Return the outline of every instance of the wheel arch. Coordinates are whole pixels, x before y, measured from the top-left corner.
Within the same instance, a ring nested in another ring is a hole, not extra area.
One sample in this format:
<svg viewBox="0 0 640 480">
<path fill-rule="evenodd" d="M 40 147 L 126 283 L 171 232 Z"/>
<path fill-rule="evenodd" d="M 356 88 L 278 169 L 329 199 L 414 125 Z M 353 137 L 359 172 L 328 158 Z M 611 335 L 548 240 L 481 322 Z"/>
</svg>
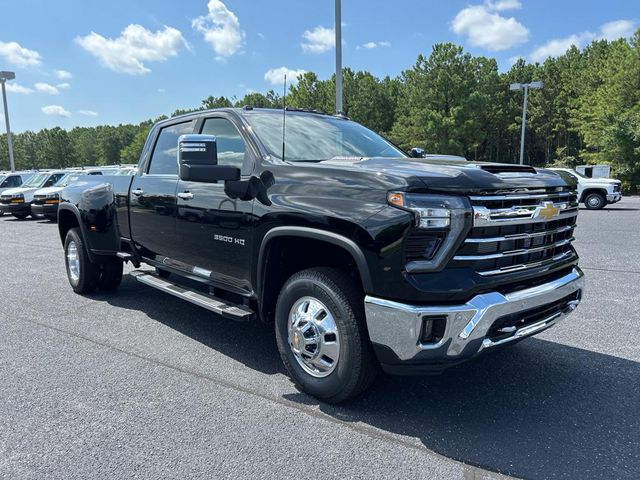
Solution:
<svg viewBox="0 0 640 480">
<path fill-rule="evenodd" d="M 349 263 L 353 263 L 362 289 L 366 292 L 373 289 L 370 270 L 363 251 L 354 241 L 342 235 L 332 232 L 306 227 L 275 227 L 267 232 L 261 243 L 258 256 L 257 280 L 257 291 L 259 296 L 261 316 L 264 320 L 269 320 L 274 309 L 278 293 L 287 276 L 305 268 L 325 266 L 343 266 Z M 303 259 L 297 258 L 292 258 L 292 262 L 278 269 L 279 275 L 267 282 L 267 273 L 286 248 L 294 246 L 300 248 L 299 242 L 306 241 L 305 246 L 312 247 L 310 255 Z"/>
<path fill-rule="evenodd" d="M 581 195 L 579 202 L 583 203 L 589 194 L 596 193 L 600 194 L 605 198 L 605 202 L 608 193 L 606 189 L 601 187 L 589 187 L 584 189 Z"/>
</svg>

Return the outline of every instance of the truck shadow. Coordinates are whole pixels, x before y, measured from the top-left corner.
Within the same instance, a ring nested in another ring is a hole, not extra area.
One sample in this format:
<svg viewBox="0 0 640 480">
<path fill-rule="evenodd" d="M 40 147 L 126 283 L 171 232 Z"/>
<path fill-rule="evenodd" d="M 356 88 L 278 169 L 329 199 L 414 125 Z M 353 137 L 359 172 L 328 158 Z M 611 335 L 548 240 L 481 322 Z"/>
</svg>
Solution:
<svg viewBox="0 0 640 480">
<path fill-rule="evenodd" d="M 485 356 L 435 377 L 381 377 L 367 394 L 345 406 L 319 405 L 322 411 L 342 421 L 363 423 L 398 435 L 419 438 L 426 447 L 447 457 L 487 469 L 523 478 L 640 478 L 640 364 L 635 362 L 538 339 L 530 339 L 514 347 Z M 304 403 L 319 404 L 305 394 L 293 394 L 288 399 Z"/>
<path fill-rule="evenodd" d="M 429 377 L 394 377 L 381 375 L 366 394 L 346 404 L 335 406 L 324 404 L 303 393 L 285 394 L 284 398 L 297 403 L 319 407 L 321 411 L 341 421 L 365 424 L 396 435 L 420 439 L 425 447 L 449 458 L 490 470 L 525 478 L 640 478 L 640 363 L 534 338 L 512 347 L 483 356 L 471 362 L 452 368 L 442 375 Z M 142 285 L 126 275 L 118 295 L 98 295 L 94 298 L 122 308 L 142 311 L 151 318 L 255 370 L 268 375 L 285 374 L 276 346 L 272 327 L 256 323 L 239 323 L 221 318 L 198 307 Z"/>
<path fill-rule="evenodd" d="M 121 308 L 143 312 L 151 318 L 196 341 L 244 364 L 248 367 L 265 374 L 271 375 L 286 372 L 278 354 L 272 326 L 257 322 L 236 322 L 219 316 L 200 307 L 178 299 L 159 291 L 141 284 L 126 274 L 117 295 L 97 294 L 93 298 Z"/>
</svg>

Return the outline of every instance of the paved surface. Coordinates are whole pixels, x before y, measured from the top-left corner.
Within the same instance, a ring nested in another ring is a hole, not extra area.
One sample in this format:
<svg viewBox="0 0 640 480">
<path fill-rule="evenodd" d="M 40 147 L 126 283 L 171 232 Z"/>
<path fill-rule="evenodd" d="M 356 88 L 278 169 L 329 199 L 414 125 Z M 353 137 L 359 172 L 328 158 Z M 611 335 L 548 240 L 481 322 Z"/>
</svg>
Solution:
<svg viewBox="0 0 640 480">
<path fill-rule="evenodd" d="M 640 478 L 640 314 L 637 306 L 640 280 L 640 199 L 634 198 L 600 212 L 581 211 L 576 244 L 588 277 L 586 299 L 576 312 L 563 323 L 538 337 L 456 368 L 439 377 L 417 378 L 380 377 L 369 394 L 345 406 L 330 407 L 296 391 L 283 372 L 269 327 L 233 323 L 126 278 L 118 293 L 75 296 L 67 282 L 55 224 L 44 221 L 16 221 L 6 216 L 0 219 L 0 478 L 332 478 L 496 478 L 496 472 L 524 478 Z"/>
</svg>

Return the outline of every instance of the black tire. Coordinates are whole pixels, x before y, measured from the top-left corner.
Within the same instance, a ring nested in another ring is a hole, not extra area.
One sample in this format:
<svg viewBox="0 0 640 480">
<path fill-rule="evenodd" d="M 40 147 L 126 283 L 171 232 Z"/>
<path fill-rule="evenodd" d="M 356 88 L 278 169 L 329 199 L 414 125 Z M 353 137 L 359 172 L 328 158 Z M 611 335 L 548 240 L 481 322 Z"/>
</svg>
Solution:
<svg viewBox="0 0 640 480">
<path fill-rule="evenodd" d="M 598 210 L 603 208 L 606 204 L 606 197 L 600 193 L 591 193 L 587 195 L 584 201 L 586 208 L 590 210 Z"/>
<path fill-rule="evenodd" d="M 18 213 L 14 213 L 12 214 L 16 219 L 21 220 L 23 220 L 27 218 L 29 215 L 30 214 Z"/>
<path fill-rule="evenodd" d="M 161 269 L 156 267 L 156 273 L 160 278 L 167 279 L 171 274 L 169 271 Z"/>
<path fill-rule="evenodd" d="M 102 263 L 98 283 L 98 289 L 105 291 L 113 291 L 117 289 L 121 282 L 123 274 L 123 262 L 120 258 L 114 257 L 108 259 Z"/>
<path fill-rule="evenodd" d="M 65 263 L 69 282 L 74 291 L 79 294 L 86 294 L 95 291 L 98 285 L 98 281 L 100 277 L 101 265 L 90 260 L 80 233 L 78 228 L 74 228 L 69 230 L 66 236 L 64 245 L 65 257 Z M 77 276 L 71 275 L 69 259 L 69 252 L 71 245 L 75 245 L 77 257 L 79 264 L 79 272 Z"/>
<path fill-rule="evenodd" d="M 321 267 L 302 271 L 295 274 L 285 282 L 277 302 L 275 318 L 276 340 L 282 360 L 291 378 L 299 389 L 329 403 L 337 403 L 353 398 L 365 390 L 373 381 L 379 368 L 369 338 L 365 321 L 363 293 L 355 281 L 345 273 L 337 269 Z M 302 297 L 313 297 L 323 303 L 329 310 L 335 321 L 339 338 L 339 357 L 333 371 L 323 378 L 314 377 L 301 366 L 289 343 L 289 315 L 292 308 Z"/>
</svg>

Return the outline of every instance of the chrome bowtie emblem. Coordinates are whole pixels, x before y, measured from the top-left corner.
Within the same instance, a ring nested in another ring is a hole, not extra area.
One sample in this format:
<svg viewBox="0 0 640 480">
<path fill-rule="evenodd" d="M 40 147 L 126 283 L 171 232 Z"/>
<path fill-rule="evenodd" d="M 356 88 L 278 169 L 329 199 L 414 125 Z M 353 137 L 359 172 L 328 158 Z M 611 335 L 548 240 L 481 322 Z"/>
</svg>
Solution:
<svg viewBox="0 0 640 480">
<path fill-rule="evenodd" d="M 537 207 L 534 213 L 533 218 L 537 218 L 542 217 L 547 220 L 551 220 L 553 218 L 558 216 L 560 212 L 560 209 L 554 206 L 553 202 L 544 202 L 543 205 Z"/>
</svg>

